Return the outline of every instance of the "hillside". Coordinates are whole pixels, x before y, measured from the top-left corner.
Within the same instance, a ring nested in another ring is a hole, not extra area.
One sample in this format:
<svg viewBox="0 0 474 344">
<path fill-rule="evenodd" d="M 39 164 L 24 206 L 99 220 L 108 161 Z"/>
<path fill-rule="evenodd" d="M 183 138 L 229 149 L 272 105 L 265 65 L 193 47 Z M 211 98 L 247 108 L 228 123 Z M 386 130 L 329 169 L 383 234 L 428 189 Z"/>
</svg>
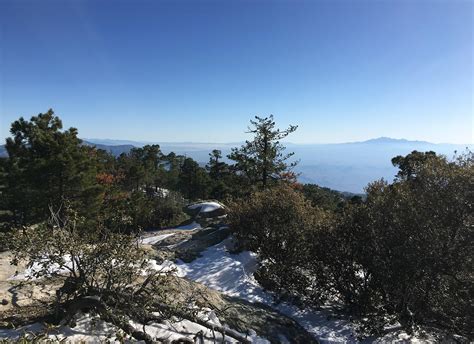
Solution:
<svg viewBox="0 0 474 344">
<path fill-rule="evenodd" d="M 235 240 L 231 237 L 227 226 L 199 228 L 179 227 L 144 233 L 138 242 L 150 251 L 150 265 L 156 270 L 171 269 L 175 276 L 166 292 L 179 298 L 179 293 L 198 293 L 202 299 L 201 303 L 202 311 L 200 316 L 216 325 L 215 333 L 193 321 L 183 320 L 147 324 L 146 331 L 151 335 L 172 340 L 189 338 L 196 333 L 202 333 L 202 343 L 213 343 L 224 338 L 217 328 L 223 324 L 235 333 L 245 335 L 249 343 L 265 344 L 274 343 L 359 343 L 357 331 L 349 316 L 339 312 L 337 307 L 327 306 L 322 308 L 307 307 L 303 310 L 292 302 L 277 300 L 274 293 L 263 288 L 253 277 L 259 263 L 257 255 L 249 251 L 235 253 Z M 46 319 L 47 309 L 43 304 L 53 296 L 48 290 L 55 286 L 59 280 L 37 280 L 33 275 L 36 267 L 22 268 L 18 274 L 10 264 L 10 252 L 0 253 L 0 266 L 5 267 L 0 280 L 0 296 L 9 302 L 0 310 L 0 317 L 22 326 L 17 328 L 0 328 L 0 339 L 19 340 L 23 332 L 34 333 L 46 332 L 49 339 L 66 339 L 75 342 L 93 342 L 111 339 L 119 340 L 117 327 L 92 314 L 79 315 L 74 326 L 59 326 L 48 330 L 40 321 Z M 383 336 L 365 339 L 365 343 L 382 343 L 388 341 L 420 340 L 415 336 L 411 336 L 396 327 L 387 329 Z M 425 343 L 435 343 L 441 336 L 434 331 L 424 338 Z M 226 343 L 240 343 L 234 337 L 225 336 Z M 191 257 L 189 251 L 195 250 Z M 91 322 L 98 324 L 92 327 Z"/>
<path fill-rule="evenodd" d="M 131 149 L 135 147 L 135 146 L 130 144 L 112 145 L 108 145 L 96 143 L 89 142 L 85 140 L 84 139 L 83 143 L 90 146 L 95 146 L 96 148 L 104 150 L 110 153 L 115 156 L 117 156 L 123 153 L 128 153 Z"/>
</svg>

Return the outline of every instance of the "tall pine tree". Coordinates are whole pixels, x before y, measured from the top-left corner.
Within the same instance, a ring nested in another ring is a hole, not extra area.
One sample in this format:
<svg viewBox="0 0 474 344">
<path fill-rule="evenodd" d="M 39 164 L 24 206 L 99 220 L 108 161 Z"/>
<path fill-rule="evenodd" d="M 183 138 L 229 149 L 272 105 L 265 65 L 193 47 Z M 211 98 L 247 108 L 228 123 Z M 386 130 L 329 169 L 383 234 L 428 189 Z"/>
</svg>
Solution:
<svg viewBox="0 0 474 344">
<path fill-rule="evenodd" d="M 63 130 L 62 122 L 50 108 L 48 112 L 34 116 L 28 121 L 22 118 L 12 123 L 10 132 L 12 137 L 6 139 L 6 147 L 8 154 L 8 158 L 4 164 L 4 179 L 2 183 L 6 186 L 2 195 L 4 206 L 13 213 L 13 224 L 20 225 L 32 224 L 47 219 L 50 213 L 48 208 L 51 207 L 55 210 L 60 209 L 63 202 L 67 201 L 85 213 L 92 211 L 99 200 L 100 188 L 96 181 L 97 171 L 97 151 L 93 148 L 82 145 L 82 141 L 77 136 L 77 129 L 73 128 Z"/>
<path fill-rule="evenodd" d="M 281 130 L 275 127 L 275 122 L 272 114 L 268 117 L 262 118 L 255 115 L 255 120 L 251 120 L 247 132 L 254 135 L 253 140 L 247 141 L 239 148 L 233 148 L 228 158 L 236 162 L 234 167 L 237 172 L 245 176 L 252 185 L 258 185 L 265 189 L 269 184 L 282 177 L 282 173 L 287 171 L 296 165 L 297 162 L 287 163 L 288 159 L 295 153 L 284 153 L 285 147 L 279 142 L 297 129 L 297 126 L 291 124 L 286 130 Z"/>
<path fill-rule="evenodd" d="M 209 162 L 206 166 L 206 168 L 209 172 L 209 174 L 212 179 L 217 181 L 223 178 L 226 173 L 228 173 L 228 165 L 224 162 L 222 160 L 222 154 L 221 150 L 214 149 L 211 153 L 209 153 L 210 159 L 209 157 Z"/>
</svg>

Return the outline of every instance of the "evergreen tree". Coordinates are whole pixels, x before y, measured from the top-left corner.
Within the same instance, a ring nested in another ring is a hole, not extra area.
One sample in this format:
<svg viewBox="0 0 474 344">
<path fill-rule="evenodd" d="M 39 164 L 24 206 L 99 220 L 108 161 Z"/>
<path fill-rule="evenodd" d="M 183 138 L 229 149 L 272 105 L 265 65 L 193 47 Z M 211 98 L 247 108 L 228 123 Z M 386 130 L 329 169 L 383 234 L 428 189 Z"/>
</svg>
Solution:
<svg viewBox="0 0 474 344">
<path fill-rule="evenodd" d="M 163 157 L 163 167 L 165 171 L 164 176 L 164 186 L 169 189 L 177 191 L 179 190 L 178 184 L 180 175 L 181 167 L 184 163 L 185 157 L 181 155 L 177 155 L 173 152 L 170 152 L 169 154 Z"/>
<path fill-rule="evenodd" d="M 210 157 L 209 162 L 206 166 L 206 168 L 209 172 L 210 177 L 214 180 L 219 180 L 223 178 L 226 173 L 228 173 L 228 165 L 224 162 L 221 161 L 222 157 L 222 153 L 221 150 L 214 149 L 209 155 Z"/>
<path fill-rule="evenodd" d="M 210 196 L 215 199 L 222 200 L 228 196 L 233 193 L 233 188 L 238 177 L 230 173 L 230 167 L 226 162 L 221 161 L 222 157 L 222 152 L 219 150 L 213 150 L 209 155 L 210 157 L 209 162 L 206 166 L 206 168 L 212 181 L 212 187 L 210 192 Z"/>
<path fill-rule="evenodd" d="M 124 177 L 123 183 L 128 191 L 144 190 L 151 193 L 163 184 L 163 178 L 164 169 L 162 165 L 163 156 L 159 145 L 147 145 L 141 148 L 132 148 L 128 154 L 122 153 L 118 159 L 118 165 L 120 170 Z"/>
<path fill-rule="evenodd" d="M 285 147 L 278 141 L 286 137 L 297 129 L 297 126 L 291 125 L 286 130 L 275 129 L 275 124 L 273 115 L 263 118 L 255 116 L 255 120 L 251 120 L 251 127 L 248 128 L 248 132 L 254 135 L 253 141 L 247 141 L 239 148 L 233 148 L 230 155 L 228 155 L 229 159 L 235 161 L 234 167 L 238 173 L 244 175 L 252 185 L 259 185 L 264 188 L 273 181 L 281 178 L 281 174 L 287 171 L 296 165 L 296 162 L 288 164 L 287 161 L 294 153 L 284 154 Z"/>
<path fill-rule="evenodd" d="M 210 183 L 210 179 L 209 175 L 206 170 L 200 167 L 197 162 L 190 158 L 186 158 L 183 163 L 181 167 L 178 184 L 179 190 L 186 198 L 191 199 L 206 199 L 209 195 Z"/>
<path fill-rule="evenodd" d="M 123 176 L 123 185 L 127 191 L 135 191 L 139 189 L 142 185 L 144 181 L 145 175 L 144 167 L 141 162 L 141 152 L 133 148 L 128 154 L 122 153 L 119 157 L 117 162 L 120 172 Z"/>
<path fill-rule="evenodd" d="M 48 112 L 34 116 L 28 122 L 22 118 L 12 123 L 11 130 L 12 137 L 6 139 L 6 147 L 9 157 L 4 165 L 4 179 L 2 183 L 6 186 L 2 194 L 3 202 L 13 215 L 13 219 L 16 224 L 30 224 L 45 220 L 50 212 L 48 208 L 59 209 L 66 199 L 83 212 L 93 212 L 99 200 L 100 188 L 96 181 L 97 169 L 97 151 L 93 148 L 83 145 L 81 140 L 77 136 L 77 129 L 73 128 L 62 130 L 62 122 L 50 108 Z"/>
<path fill-rule="evenodd" d="M 394 166 L 399 168 L 399 172 L 397 173 L 397 177 L 401 180 L 411 180 L 415 179 L 417 175 L 427 162 L 431 160 L 436 159 L 436 153 L 432 151 L 424 152 L 419 152 L 415 150 L 406 156 L 398 156 L 394 157 L 391 161 Z"/>
</svg>

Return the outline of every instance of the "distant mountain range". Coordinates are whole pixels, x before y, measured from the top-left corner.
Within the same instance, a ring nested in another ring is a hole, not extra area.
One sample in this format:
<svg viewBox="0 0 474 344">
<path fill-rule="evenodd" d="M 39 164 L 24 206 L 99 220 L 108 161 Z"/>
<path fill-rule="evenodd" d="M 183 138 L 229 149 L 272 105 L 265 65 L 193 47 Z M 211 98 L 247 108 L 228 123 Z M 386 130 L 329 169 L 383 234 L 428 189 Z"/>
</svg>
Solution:
<svg viewBox="0 0 474 344">
<path fill-rule="evenodd" d="M 396 173 L 396 169 L 391 165 L 391 160 L 394 156 L 407 154 L 414 150 L 423 151 L 434 151 L 439 154 L 445 155 L 449 158 L 454 157 L 455 151 L 462 152 L 467 148 L 473 151 L 474 145 L 470 144 L 463 145 L 455 144 L 435 144 L 423 141 L 413 141 L 383 137 L 365 141 L 333 144 L 301 144 L 285 143 L 288 152 L 295 152 L 294 158 L 300 161 L 295 170 L 300 173 L 300 181 L 306 183 L 313 183 L 333 189 L 355 193 L 360 193 L 369 182 L 382 178 L 391 181 Z M 214 149 L 220 149 L 225 157 L 233 147 L 240 146 L 242 142 L 228 143 L 204 143 L 182 142 L 174 143 L 164 142 L 158 143 L 165 154 L 170 152 L 191 157 L 200 163 L 205 164 L 208 160 L 210 151 Z M 110 152 L 115 155 L 127 152 L 134 147 L 140 147 L 154 142 L 143 142 L 124 140 L 94 139 L 85 139 L 84 143 Z M 0 146 L 0 156 L 6 156 L 5 146 Z"/>
<path fill-rule="evenodd" d="M 110 153 L 115 156 L 118 156 L 123 153 L 128 153 L 132 148 L 137 147 L 137 145 L 127 144 L 119 144 L 115 145 L 111 144 L 102 144 L 83 140 L 83 144 L 90 146 L 94 146 L 98 149 L 101 149 L 106 151 Z"/>
<path fill-rule="evenodd" d="M 433 144 L 431 143 L 426 141 L 422 141 L 412 140 L 412 141 L 404 139 L 399 139 L 387 137 L 381 137 L 377 138 L 371 139 L 365 141 L 355 142 L 350 142 L 348 143 L 358 144 L 362 144 L 375 143 L 379 144 L 394 143 L 400 143 L 421 144 Z"/>
</svg>

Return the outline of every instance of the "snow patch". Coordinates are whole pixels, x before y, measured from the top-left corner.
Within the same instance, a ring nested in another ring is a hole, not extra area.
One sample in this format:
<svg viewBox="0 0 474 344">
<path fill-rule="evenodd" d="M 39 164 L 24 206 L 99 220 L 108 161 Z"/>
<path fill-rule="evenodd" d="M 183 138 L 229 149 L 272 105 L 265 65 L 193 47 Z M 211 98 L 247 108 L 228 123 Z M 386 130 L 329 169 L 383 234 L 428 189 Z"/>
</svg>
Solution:
<svg viewBox="0 0 474 344">
<path fill-rule="evenodd" d="M 164 188 L 157 188 L 156 192 L 163 197 L 167 197 L 170 193 L 170 191 L 168 189 Z"/>
<path fill-rule="evenodd" d="M 226 244 L 230 242 L 228 238 L 226 240 L 202 252 L 202 257 L 195 260 L 190 263 L 186 263 L 178 261 L 177 266 L 182 274 L 190 279 L 204 284 L 213 289 L 224 292 L 229 295 L 242 298 L 254 302 L 271 302 L 272 298 L 260 287 L 253 277 L 253 273 L 257 270 L 258 264 L 255 253 L 249 252 L 242 252 L 237 255 L 230 255 L 227 251 Z"/>
<path fill-rule="evenodd" d="M 156 261 L 156 260 L 152 259 L 148 261 L 147 269 L 148 268 L 155 271 L 163 273 L 168 273 L 173 272 L 176 276 L 180 277 L 184 277 L 185 275 L 181 268 L 171 261 L 167 260 L 166 260 L 160 264 Z"/>
<path fill-rule="evenodd" d="M 170 229 L 174 230 L 195 230 L 200 229 L 202 228 L 200 224 L 194 221 L 192 223 L 185 225 L 180 226 L 173 228 Z"/>
<path fill-rule="evenodd" d="M 46 258 L 40 260 L 33 263 L 30 267 L 26 268 L 23 272 L 15 274 L 8 278 L 8 280 L 17 280 L 36 279 L 35 274 L 42 270 L 45 264 L 49 264 L 49 260 Z M 69 269 L 71 269 L 73 265 L 71 259 L 69 255 L 62 256 L 64 263 L 61 269 L 59 264 L 55 263 L 50 265 L 47 271 L 48 275 L 69 273 Z"/>
<path fill-rule="evenodd" d="M 200 213 L 209 212 L 211 212 L 220 208 L 222 208 L 224 207 L 220 204 L 216 202 L 200 202 L 198 203 L 193 204 L 189 206 L 188 205 L 188 209 L 196 209 L 200 208 Z"/>
<path fill-rule="evenodd" d="M 157 243 L 169 237 L 174 235 L 176 233 L 166 233 L 168 234 L 154 235 L 155 236 L 142 237 L 140 238 L 140 242 L 141 244 L 145 244 L 152 245 Z"/>
<path fill-rule="evenodd" d="M 241 298 L 250 302 L 260 302 L 295 320 L 321 343 L 359 343 L 355 329 L 349 320 L 333 318 L 330 307 L 318 309 L 309 308 L 301 309 L 294 305 L 285 302 L 276 304 L 272 294 L 261 287 L 253 276 L 258 266 L 257 255 L 251 252 L 242 252 L 238 254 L 230 254 L 228 249 L 232 244 L 233 239 L 229 238 L 203 252 L 202 256 L 189 263 L 178 261 L 177 265 L 180 275 L 201 283 L 213 289 L 229 295 Z M 368 339 L 363 342 L 386 342 L 386 340 L 398 342 L 408 341 L 403 333 L 398 333 L 379 338 Z M 416 338 L 410 337 L 409 342 L 416 342 Z M 423 342 L 436 342 L 429 339 Z"/>
<path fill-rule="evenodd" d="M 46 337 L 42 337 L 42 341 L 49 339 L 55 341 L 60 341 L 66 339 L 68 343 L 88 343 L 111 342 L 121 342 L 117 335 L 121 331 L 115 326 L 89 314 L 84 314 L 77 319 L 75 327 L 64 326 L 49 330 Z M 162 323 L 156 323 L 145 326 L 145 331 L 153 338 L 167 339 L 169 342 L 185 337 L 192 339 L 198 333 L 202 333 L 203 337 L 203 343 L 209 344 L 211 343 L 222 342 L 223 338 L 221 333 L 214 331 L 188 320 L 183 320 L 177 321 L 167 320 Z M 46 330 L 45 326 L 39 322 L 16 329 L 4 329 L 0 328 L 0 338 L 14 341 L 18 341 L 23 335 L 40 334 Z M 202 319 L 211 322 L 216 325 L 222 325 L 214 312 L 204 308 L 199 314 Z M 269 344 L 270 342 L 264 338 L 258 337 L 254 332 L 249 334 L 248 338 L 252 343 L 263 344 Z M 225 343 L 237 343 L 239 342 L 226 335 Z M 144 329 L 142 325 L 132 322 L 131 325 L 140 330 Z M 129 342 L 138 342 L 133 339 Z"/>
</svg>

